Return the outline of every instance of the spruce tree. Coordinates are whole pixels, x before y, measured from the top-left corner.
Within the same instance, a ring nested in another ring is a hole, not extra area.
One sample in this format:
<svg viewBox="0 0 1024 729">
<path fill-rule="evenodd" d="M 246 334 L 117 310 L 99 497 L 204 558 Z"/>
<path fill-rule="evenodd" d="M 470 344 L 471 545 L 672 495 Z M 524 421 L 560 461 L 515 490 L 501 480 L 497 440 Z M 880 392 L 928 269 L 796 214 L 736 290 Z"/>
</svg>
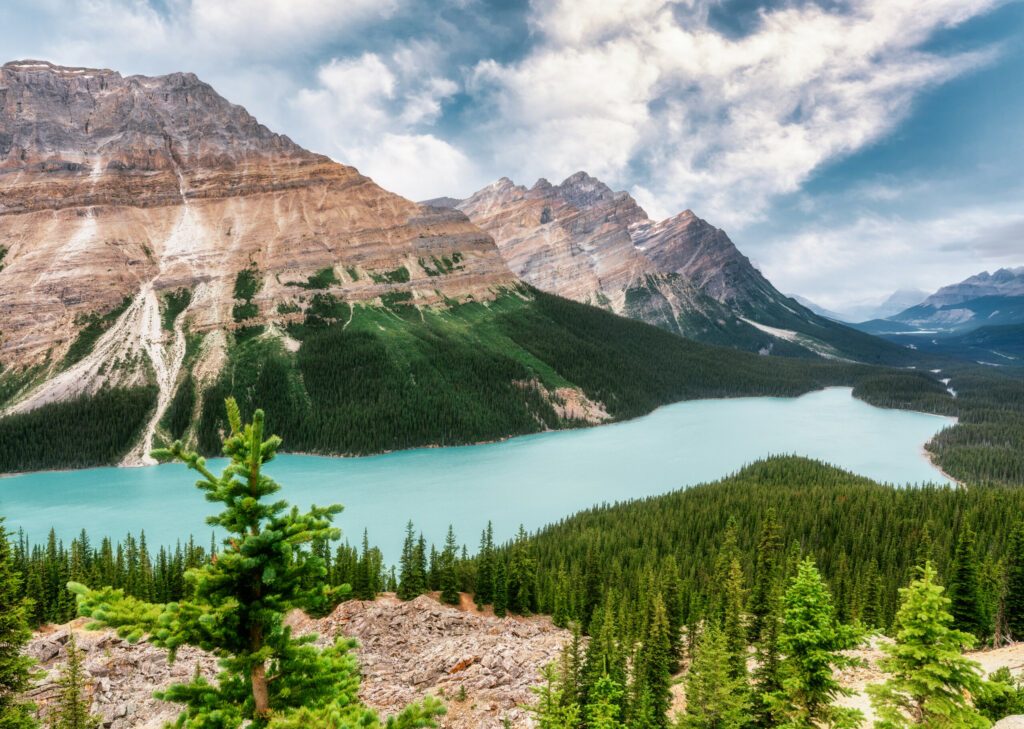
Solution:
<svg viewBox="0 0 1024 729">
<path fill-rule="evenodd" d="M 1012 640 L 1019 641 L 1024 641 L 1024 522 L 1019 522 L 1013 532 L 1009 543 L 1006 562 L 1006 582 L 1004 596 L 1003 610 L 1006 626 Z"/>
<path fill-rule="evenodd" d="M 440 599 L 444 603 L 452 605 L 459 605 L 460 599 L 458 577 L 456 569 L 457 551 L 457 545 L 453 527 L 449 525 L 444 549 L 440 557 L 439 582 L 441 591 Z"/>
<path fill-rule="evenodd" d="M 922 576 L 900 591 L 902 603 L 895 620 L 895 642 L 881 645 L 886 657 L 879 660 L 879 667 L 890 676 L 884 683 L 869 686 L 867 690 L 878 718 L 874 726 L 880 729 L 900 729 L 913 726 L 936 727 L 983 728 L 991 725 L 969 702 L 965 696 L 977 693 L 981 683 L 980 665 L 962 656 L 963 650 L 972 646 L 974 639 L 969 633 L 954 629 L 952 615 L 948 612 L 951 602 L 937 583 L 935 571 L 930 562 L 925 565 Z"/>
<path fill-rule="evenodd" d="M 87 677 L 84 669 L 81 652 L 78 648 L 74 632 L 71 629 L 66 647 L 67 661 L 61 671 L 59 680 L 60 692 L 56 709 L 49 719 L 50 729 L 95 729 L 102 724 L 101 718 L 90 713 L 91 702 L 87 694 Z"/>
<path fill-rule="evenodd" d="M 192 645 L 219 655 L 221 672 L 215 685 L 197 676 L 189 684 L 177 684 L 157 695 L 164 700 L 186 704 L 178 727 L 234 729 L 247 723 L 255 729 L 291 720 L 298 710 L 324 716 L 324 722 L 306 724 L 324 726 L 328 715 L 361 722 L 369 715 L 357 696 L 359 676 L 351 641 L 339 640 L 321 651 L 313 646 L 311 635 L 295 639 L 284 623 L 285 614 L 294 609 L 318 610 L 346 590 L 332 594 L 324 583 L 326 566 L 308 547 L 318 540 L 337 539 L 339 532 L 331 523 L 341 506 L 315 507 L 303 514 L 283 500 L 268 501 L 281 487 L 263 472 L 263 465 L 273 459 L 281 442 L 276 435 L 264 440 L 264 413 L 256 409 L 252 423 L 243 426 L 237 404 L 227 400 L 229 432 L 222 451 L 231 460 L 219 478 L 208 469 L 204 458 L 185 449 L 180 441 L 153 453 L 159 461 L 180 460 L 202 476 L 196 485 L 205 492 L 208 501 L 223 503 L 223 510 L 206 521 L 230 534 L 215 560 L 189 572 L 187 578 L 194 590 L 191 599 L 164 604 L 150 604 L 110 587 L 94 591 L 74 582 L 69 587 L 78 596 L 79 612 L 94 619 L 90 627 L 114 626 L 123 637 L 133 641 L 148 633 L 150 643 L 169 650 L 171 659 L 181 645 Z"/>
<path fill-rule="evenodd" d="M 834 706 L 833 701 L 839 696 L 851 695 L 850 691 L 840 686 L 834 677 L 834 670 L 859 665 L 859 661 L 844 654 L 846 650 L 856 647 L 862 639 L 863 633 L 857 626 L 836 624 L 831 596 L 812 560 L 808 558 L 799 563 L 796 575 L 791 581 L 784 598 L 784 614 L 779 641 L 783 658 L 780 665 L 780 677 L 782 688 L 768 699 L 775 725 L 789 729 L 814 729 L 825 726 L 841 729 L 859 726 L 864 716 L 858 710 Z"/>
<path fill-rule="evenodd" d="M 978 638 L 984 637 L 986 630 L 980 584 L 980 568 L 975 543 L 975 534 L 969 525 L 964 525 L 960 532 L 956 547 L 951 575 L 949 581 L 949 595 L 951 602 L 950 611 L 957 629 L 970 633 Z"/>
<path fill-rule="evenodd" d="M 0 517 L 0 729 L 32 729 L 38 725 L 33 717 L 34 706 L 21 698 L 31 685 L 33 674 L 33 662 L 21 652 L 31 637 L 28 621 L 31 605 L 21 594 L 21 581 L 14 569 L 8 535 Z"/>
<path fill-rule="evenodd" d="M 746 726 L 750 708 L 748 699 L 749 693 L 745 678 L 734 676 L 730 666 L 731 657 L 726 637 L 712 620 L 701 633 L 697 641 L 694 658 L 686 677 L 686 710 L 679 724 L 679 729 L 739 729 Z"/>
<path fill-rule="evenodd" d="M 421 594 L 422 589 L 418 582 L 415 535 L 413 522 L 408 520 L 400 559 L 399 572 L 399 581 L 397 595 L 401 600 L 410 600 Z"/>
<path fill-rule="evenodd" d="M 482 532 L 480 548 L 477 558 L 477 565 L 476 586 L 474 598 L 478 609 L 482 609 L 485 605 L 493 603 L 494 597 L 494 551 L 492 523 L 489 521 L 486 529 Z"/>
<path fill-rule="evenodd" d="M 739 560 L 735 558 L 731 561 L 726 583 L 724 587 L 724 615 L 723 630 L 727 646 L 730 675 L 736 679 L 745 679 L 747 674 L 747 639 L 743 613 L 744 600 L 743 575 Z"/>
</svg>

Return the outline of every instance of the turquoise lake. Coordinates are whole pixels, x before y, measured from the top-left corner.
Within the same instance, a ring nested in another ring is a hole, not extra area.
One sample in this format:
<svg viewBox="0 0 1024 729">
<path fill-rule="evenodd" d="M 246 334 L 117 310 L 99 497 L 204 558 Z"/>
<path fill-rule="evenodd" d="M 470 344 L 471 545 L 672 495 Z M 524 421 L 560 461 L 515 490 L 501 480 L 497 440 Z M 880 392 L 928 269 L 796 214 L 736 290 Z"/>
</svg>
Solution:
<svg viewBox="0 0 1024 729">
<path fill-rule="evenodd" d="M 440 544 L 451 522 L 459 539 L 475 551 L 481 529 L 492 519 L 498 540 L 511 537 L 521 523 L 530 531 L 592 505 L 654 495 L 726 476 L 746 464 L 772 454 L 795 454 L 815 458 L 881 481 L 903 485 L 949 482 L 926 458 L 922 445 L 955 420 L 926 414 L 877 408 L 854 399 L 849 388 L 831 388 L 795 398 L 746 398 L 692 401 L 666 406 L 643 418 L 599 427 L 524 436 L 498 443 L 461 447 L 424 449 L 360 458 L 283 455 L 267 466 L 267 471 L 284 486 L 283 496 L 298 505 L 341 503 L 346 508 L 337 521 L 347 539 L 357 543 L 365 526 L 389 563 L 397 560 L 406 521 L 411 518 L 429 541 Z M 145 530 L 150 545 L 170 544 L 191 534 L 208 544 L 211 531 L 203 519 L 212 507 L 194 486 L 194 474 L 178 464 L 142 468 L 110 468 L 27 474 L 0 479 L 0 509 L 9 530 L 24 529 L 33 541 L 43 541 L 51 527 L 67 542 L 85 525 L 93 537 Z M 214 472 L 223 461 L 211 459 Z"/>
</svg>

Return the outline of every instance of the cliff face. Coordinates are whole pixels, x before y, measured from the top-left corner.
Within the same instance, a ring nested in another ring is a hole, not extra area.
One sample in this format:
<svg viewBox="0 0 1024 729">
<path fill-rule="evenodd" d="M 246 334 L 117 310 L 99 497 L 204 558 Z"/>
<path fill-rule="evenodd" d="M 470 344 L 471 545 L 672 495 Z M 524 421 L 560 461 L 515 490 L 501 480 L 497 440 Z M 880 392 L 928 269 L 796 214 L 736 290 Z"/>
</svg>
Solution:
<svg viewBox="0 0 1024 729">
<path fill-rule="evenodd" d="M 0 365 L 20 366 L 60 357 L 80 328 L 82 318 L 108 311 L 126 298 L 139 301 L 139 317 L 151 316 L 162 293 L 183 287 L 194 289 L 188 313 L 194 331 L 233 327 L 234 281 L 239 271 L 253 265 L 259 271 L 259 293 L 253 301 L 264 321 L 276 317 L 275 303 L 295 297 L 292 283 L 330 266 L 338 270 L 331 292 L 347 300 L 367 301 L 393 291 L 409 292 L 418 303 L 489 296 L 489 292 L 514 280 L 491 241 L 460 213 L 421 206 L 384 190 L 353 169 L 312 153 L 261 125 L 242 108 L 226 101 L 192 74 L 123 77 L 114 71 L 60 67 L 28 60 L 0 67 L 0 249 L 5 251 L 0 272 Z M 428 275 L 431 260 L 459 254 L 460 266 L 441 277 Z M 385 275 L 403 267 L 408 275 Z"/>
</svg>

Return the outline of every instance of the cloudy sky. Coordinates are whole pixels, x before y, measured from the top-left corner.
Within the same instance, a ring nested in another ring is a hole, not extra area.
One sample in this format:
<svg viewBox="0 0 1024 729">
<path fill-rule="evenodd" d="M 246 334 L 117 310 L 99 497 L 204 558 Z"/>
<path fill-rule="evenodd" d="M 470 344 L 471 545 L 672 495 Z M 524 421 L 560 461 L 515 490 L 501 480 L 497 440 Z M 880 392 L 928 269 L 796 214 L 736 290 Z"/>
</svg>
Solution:
<svg viewBox="0 0 1024 729">
<path fill-rule="evenodd" d="M 725 230 L 778 287 L 838 309 L 903 288 L 933 289 L 985 269 L 1024 264 L 1024 3 L 1019 0 L 241 0 L 4 0 L 0 35 L 5 60 L 34 58 L 149 75 L 189 69 L 269 125 L 309 148 L 356 166 L 385 186 L 414 199 L 466 195 L 503 175 L 529 185 L 541 176 L 557 182 L 581 168 L 634 195 L 654 218 L 689 208 Z"/>
</svg>

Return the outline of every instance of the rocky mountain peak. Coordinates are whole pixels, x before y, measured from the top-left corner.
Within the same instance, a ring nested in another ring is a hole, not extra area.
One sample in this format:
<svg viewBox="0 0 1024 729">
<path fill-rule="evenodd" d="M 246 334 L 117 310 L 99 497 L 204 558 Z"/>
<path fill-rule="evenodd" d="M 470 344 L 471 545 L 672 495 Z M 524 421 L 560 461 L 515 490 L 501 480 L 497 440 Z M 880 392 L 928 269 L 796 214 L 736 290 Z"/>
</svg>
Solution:
<svg viewBox="0 0 1024 729">
<path fill-rule="evenodd" d="M 553 192 L 561 197 L 566 201 L 578 208 L 589 208 L 614 198 L 616 194 L 603 182 L 583 171 L 580 171 L 568 177 L 559 186 L 551 188 Z"/>
<path fill-rule="evenodd" d="M 968 300 L 988 296 L 1024 296 L 1024 267 L 1016 268 L 1001 268 L 992 273 L 985 271 L 970 277 L 958 283 L 943 287 L 923 301 L 921 305 L 936 308 L 961 303 Z"/>
<path fill-rule="evenodd" d="M 287 137 L 272 131 L 189 72 L 150 77 L 18 60 L 0 68 L 0 367 L 52 366 L 51 377 L 15 405 L 25 411 L 51 401 L 93 393 L 110 382 L 112 359 L 130 360 L 139 365 L 117 369 L 118 384 L 151 383 L 153 370 L 161 392 L 156 418 L 173 390 L 183 354 L 184 334 L 161 329 L 162 302 L 169 291 L 191 290 L 191 304 L 181 316 L 191 331 L 223 343 L 225 331 L 256 324 L 282 326 L 304 317 L 309 276 L 329 270 L 322 292 L 340 301 L 380 303 L 390 295 L 421 306 L 442 305 L 448 300 L 486 299 L 516 282 L 491 239 L 456 210 L 418 205 L 381 188 L 356 170 L 304 149 Z M 85 359 L 73 365 L 60 364 L 85 323 L 107 315 L 110 328 Z M 255 270 L 258 281 L 243 310 L 235 298 L 236 278 L 245 270 Z M 455 260 L 440 271 L 433 262 Z"/>
</svg>

